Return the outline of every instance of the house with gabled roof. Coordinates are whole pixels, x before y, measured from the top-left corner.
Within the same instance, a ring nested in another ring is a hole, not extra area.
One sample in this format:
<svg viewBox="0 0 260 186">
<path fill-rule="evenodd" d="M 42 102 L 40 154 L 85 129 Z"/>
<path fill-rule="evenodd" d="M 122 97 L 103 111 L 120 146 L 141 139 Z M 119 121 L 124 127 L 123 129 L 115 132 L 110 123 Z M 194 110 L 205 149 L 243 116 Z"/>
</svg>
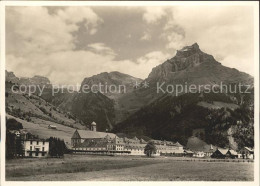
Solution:
<svg viewBox="0 0 260 186">
<path fill-rule="evenodd" d="M 238 153 L 235 151 L 231 149 L 225 149 L 219 148 L 210 156 L 213 158 L 224 158 L 222 159 L 227 158 L 238 158 Z"/>
<path fill-rule="evenodd" d="M 217 150 L 210 156 L 213 158 L 223 158 L 223 160 L 226 156 L 227 151 L 228 153 L 228 149 L 217 148 Z"/>
</svg>

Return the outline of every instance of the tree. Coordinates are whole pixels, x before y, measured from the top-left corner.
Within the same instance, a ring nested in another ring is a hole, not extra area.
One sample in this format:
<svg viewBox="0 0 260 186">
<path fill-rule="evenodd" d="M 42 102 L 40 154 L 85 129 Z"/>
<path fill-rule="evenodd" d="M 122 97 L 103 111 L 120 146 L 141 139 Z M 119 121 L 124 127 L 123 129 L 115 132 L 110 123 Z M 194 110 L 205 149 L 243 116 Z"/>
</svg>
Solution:
<svg viewBox="0 0 260 186">
<path fill-rule="evenodd" d="M 150 156 L 151 158 L 152 154 L 156 154 L 157 150 L 155 145 L 151 140 L 150 143 L 149 141 L 145 147 L 144 152 L 149 158 Z"/>
<path fill-rule="evenodd" d="M 63 140 L 61 140 L 58 138 L 50 137 L 49 140 L 49 155 L 53 157 L 59 157 L 59 158 L 64 156 L 64 154 L 68 152 L 68 150 Z"/>
<path fill-rule="evenodd" d="M 7 159 L 11 159 L 15 158 L 24 157 L 24 146 L 21 137 L 18 137 L 14 134 L 8 131 L 6 133 L 6 157 Z"/>
<path fill-rule="evenodd" d="M 6 133 L 6 157 L 7 159 L 11 159 L 15 157 L 16 157 L 16 151 L 15 138 L 15 134 L 13 134 L 8 131 Z"/>
<path fill-rule="evenodd" d="M 16 137 L 15 143 L 16 145 L 16 152 L 18 157 L 24 157 L 24 150 L 23 139 L 22 141 L 21 137 Z"/>
<path fill-rule="evenodd" d="M 18 130 L 23 129 L 22 123 L 19 122 L 13 118 L 9 118 L 11 119 L 7 119 L 6 122 L 6 129 L 9 130 Z"/>
</svg>

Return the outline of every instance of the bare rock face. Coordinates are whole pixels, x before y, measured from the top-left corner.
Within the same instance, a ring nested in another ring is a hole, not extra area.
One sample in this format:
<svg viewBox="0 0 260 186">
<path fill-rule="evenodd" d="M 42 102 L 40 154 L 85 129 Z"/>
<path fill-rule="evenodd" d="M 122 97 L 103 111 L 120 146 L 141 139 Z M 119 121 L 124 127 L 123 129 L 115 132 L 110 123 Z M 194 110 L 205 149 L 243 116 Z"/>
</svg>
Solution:
<svg viewBox="0 0 260 186">
<path fill-rule="evenodd" d="M 243 83 L 253 83 L 253 77 L 245 73 L 239 71 L 235 69 L 226 67 L 221 65 L 218 61 L 216 61 L 212 55 L 207 54 L 200 50 L 199 45 L 196 43 L 190 46 L 187 46 L 177 51 L 176 55 L 173 58 L 169 59 L 162 64 L 152 69 L 152 71 L 146 80 L 152 84 L 156 82 L 162 82 L 162 81 L 170 83 L 180 83 L 187 82 L 188 84 L 192 83 L 197 84 L 211 84 L 218 83 L 222 81 L 230 83 L 238 82 L 239 81 Z"/>
<path fill-rule="evenodd" d="M 32 77 L 33 78 L 25 77 L 19 77 L 21 78 L 17 77 L 13 72 L 4 71 L 6 72 L 5 76 L 6 80 L 4 81 L 13 83 L 17 84 L 30 85 L 46 85 L 50 86 L 51 85 L 50 80 L 46 77 L 41 76 L 37 75 Z"/>
<path fill-rule="evenodd" d="M 36 75 L 36 76 L 31 77 L 33 78 L 29 78 L 21 77 L 20 80 L 20 84 L 31 85 L 48 85 L 50 84 L 50 80 L 48 78 L 41 76 Z"/>
<path fill-rule="evenodd" d="M 5 78 L 7 82 L 16 83 L 20 82 L 19 81 L 19 78 L 15 76 L 16 75 L 12 72 L 8 72 L 6 69 L 5 74 Z"/>
<path fill-rule="evenodd" d="M 163 80 L 167 80 L 172 77 L 174 73 L 188 69 L 199 65 L 203 63 L 214 63 L 219 64 L 214 58 L 213 56 L 205 53 L 200 50 L 199 45 L 196 43 L 190 46 L 187 46 L 177 51 L 176 55 L 172 58 L 167 60 L 167 61 L 160 65 L 152 69 L 152 72 L 148 75 L 148 80 L 153 81 L 155 80 L 159 81 Z"/>
<path fill-rule="evenodd" d="M 127 93 L 133 91 L 134 83 L 137 82 L 139 83 L 143 80 L 139 78 L 138 78 L 125 74 L 115 71 L 109 73 L 107 72 L 103 72 L 99 74 L 95 75 L 91 77 L 88 77 L 84 79 L 81 85 L 81 90 L 83 85 L 88 85 L 89 87 L 100 84 L 102 85 L 102 89 L 101 92 L 108 92 L 106 93 L 102 93 L 109 97 L 113 97 L 115 96 L 105 90 L 106 86 L 108 87 L 112 85 L 117 87 L 122 86 L 122 85 L 126 87 L 125 89 Z"/>
</svg>

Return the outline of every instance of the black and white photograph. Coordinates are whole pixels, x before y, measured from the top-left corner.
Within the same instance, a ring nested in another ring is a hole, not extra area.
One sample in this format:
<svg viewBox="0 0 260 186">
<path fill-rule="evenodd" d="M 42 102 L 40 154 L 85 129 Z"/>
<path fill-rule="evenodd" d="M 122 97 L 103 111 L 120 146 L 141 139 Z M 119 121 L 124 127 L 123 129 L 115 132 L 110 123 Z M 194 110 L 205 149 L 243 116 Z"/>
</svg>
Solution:
<svg viewBox="0 0 260 186">
<path fill-rule="evenodd" d="M 31 6 L 26 4 L 12 5 L 5 4 L 4 13 L 5 39 L 5 69 L 1 69 L 5 76 L 5 113 L 1 115 L 5 121 L 2 142 L 5 147 L 2 157 L 5 163 L 2 167 L 5 182 L 30 181 L 200 181 L 214 182 L 225 181 L 240 183 L 242 180 L 247 185 L 259 185 L 259 155 L 259 117 L 259 84 L 259 2 L 238 3 L 188 3 L 178 4 L 170 3 L 126 3 L 96 4 L 55 4 Z"/>
</svg>

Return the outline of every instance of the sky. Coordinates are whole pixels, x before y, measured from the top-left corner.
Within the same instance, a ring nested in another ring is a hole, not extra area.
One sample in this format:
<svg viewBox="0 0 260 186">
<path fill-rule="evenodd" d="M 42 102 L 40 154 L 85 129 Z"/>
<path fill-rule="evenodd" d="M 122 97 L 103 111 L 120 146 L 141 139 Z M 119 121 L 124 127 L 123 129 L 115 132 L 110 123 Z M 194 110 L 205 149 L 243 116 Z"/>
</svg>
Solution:
<svg viewBox="0 0 260 186">
<path fill-rule="evenodd" d="M 173 57 L 178 49 L 197 42 L 201 50 L 214 56 L 216 60 L 225 65 L 253 75 L 254 69 L 254 41 L 253 6 L 205 7 L 201 6 L 191 7 L 187 6 L 157 7 L 94 7 L 78 6 L 64 7 L 13 7 L 6 7 L 6 69 L 15 73 L 19 77 L 30 77 L 37 75 L 48 77 L 53 84 L 63 84 L 67 85 L 81 83 L 84 78 L 103 72 L 119 71 L 140 78 L 145 79 L 154 67 Z"/>
</svg>

